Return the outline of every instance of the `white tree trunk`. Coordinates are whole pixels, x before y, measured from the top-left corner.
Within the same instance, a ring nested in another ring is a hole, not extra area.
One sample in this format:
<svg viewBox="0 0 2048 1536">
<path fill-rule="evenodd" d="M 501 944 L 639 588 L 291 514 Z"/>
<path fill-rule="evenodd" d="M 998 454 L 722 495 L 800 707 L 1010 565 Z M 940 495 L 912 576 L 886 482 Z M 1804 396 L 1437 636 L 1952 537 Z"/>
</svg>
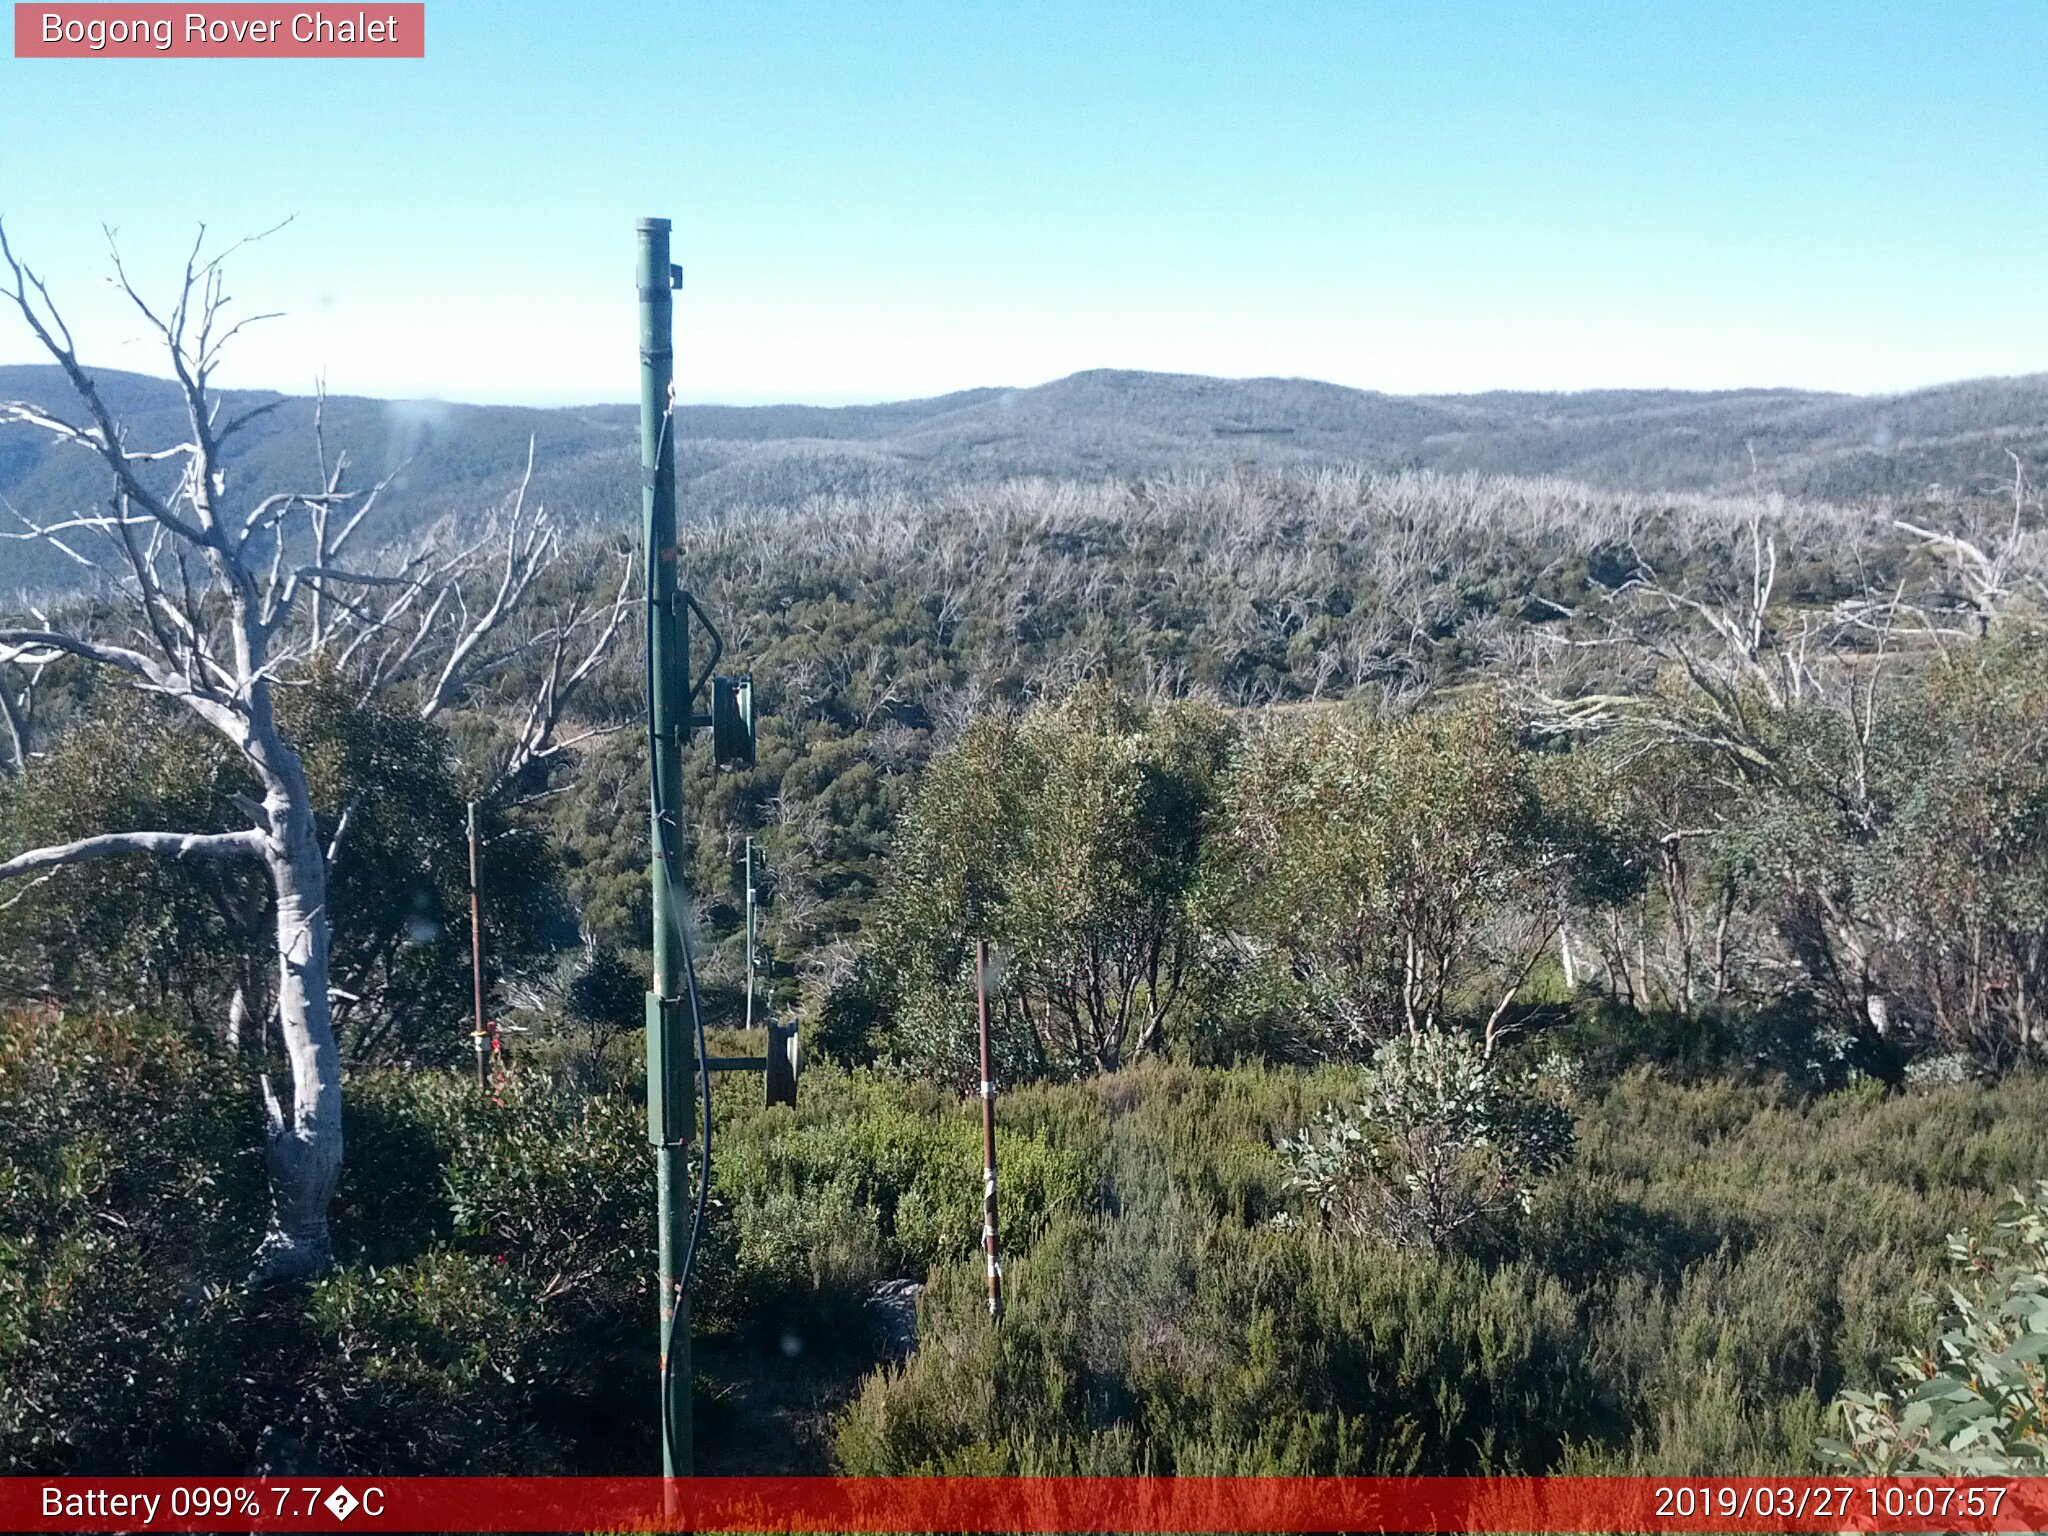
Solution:
<svg viewBox="0 0 2048 1536">
<path fill-rule="evenodd" d="M 263 1085 L 268 1134 L 266 1148 L 271 1200 L 267 1230 L 257 1251 L 253 1278 L 269 1281 L 298 1278 L 324 1271 L 332 1259 L 327 1216 L 342 1164 L 343 1148 L 338 1052 L 332 1026 L 329 993 L 329 925 L 326 904 L 326 868 L 302 774 L 295 756 L 279 745 L 280 758 L 272 758 L 273 788 L 265 800 L 274 832 L 266 859 L 275 892 L 279 964 L 277 1012 L 291 1077 L 290 1105 L 282 1106 L 266 1077 Z"/>
</svg>

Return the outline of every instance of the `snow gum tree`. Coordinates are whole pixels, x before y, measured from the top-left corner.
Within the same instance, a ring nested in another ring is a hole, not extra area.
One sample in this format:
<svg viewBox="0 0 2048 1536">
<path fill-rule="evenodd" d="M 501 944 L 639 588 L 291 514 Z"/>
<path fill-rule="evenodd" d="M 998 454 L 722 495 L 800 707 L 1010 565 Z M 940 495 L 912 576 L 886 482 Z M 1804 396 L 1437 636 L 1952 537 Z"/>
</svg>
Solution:
<svg viewBox="0 0 2048 1536">
<path fill-rule="evenodd" d="M 236 438 L 283 399 L 232 413 L 212 383 L 225 346 L 259 315 L 233 319 L 222 264 L 234 247 L 208 255 L 203 229 L 167 307 L 145 300 L 113 253 L 114 281 L 158 342 L 185 409 L 183 441 L 139 444 L 109 408 L 43 278 L 19 259 L 0 227 L 0 289 L 69 385 L 76 410 L 0 400 L 0 426 L 39 432 L 100 461 L 108 497 L 94 509 L 19 515 L 26 532 L 86 568 L 95 597 L 58 614 L 0 626 L 1 695 L 6 697 L 7 765 L 19 772 L 34 756 L 31 679 L 60 656 L 82 658 L 125 686 L 178 706 L 225 740 L 251 773 L 261 793 L 236 799 L 249 824 L 233 831 L 125 830 L 0 855 L 0 881 L 48 878 L 62 866 L 113 856 L 255 861 L 266 875 L 277 955 L 265 999 L 235 998 L 236 1015 L 268 1009 L 289 1075 L 283 1093 L 262 1075 L 271 1210 L 255 1256 L 255 1277 L 272 1281 L 316 1273 L 329 1263 L 328 1210 L 343 1160 L 339 1062 L 330 997 L 329 868 L 346 850 L 352 807 L 319 826 L 301 753 L 279 721 L 277 691 L 321 668 L 344 675 L 362 699 L 400 693 L 428 720 L 459 705 L 518 657 L 537 663 L 538 681 L 487 794 L 502 793 L 528 767 L 560 750 L 562 710 L 622 630 L 629 573 L 613 598 L 540 616 L 528 611 L 536 579 L 560 554 L 557 530 L 526 495 L 533 467 L 480 535 L 465 541 L 445 528 L 363 561 L 351 546 L 390 479 L 359 492 L 349 487 L 347 454 L 330 456 L 315 424 L 317 479 L 298 489 L 241 485 L 231 469 Z"/>
</svg>

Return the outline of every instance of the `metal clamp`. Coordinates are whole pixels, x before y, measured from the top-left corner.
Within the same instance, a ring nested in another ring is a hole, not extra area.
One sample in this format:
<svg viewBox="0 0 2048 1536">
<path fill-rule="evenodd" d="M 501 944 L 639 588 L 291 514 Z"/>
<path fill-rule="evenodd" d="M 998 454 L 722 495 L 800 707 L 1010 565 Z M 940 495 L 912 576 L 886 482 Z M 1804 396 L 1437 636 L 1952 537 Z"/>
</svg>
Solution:
<svg viewBox="0 0 2048 1536">
<path fill-rule="evenodd" d="M 771 1019 L 767 1024 L 767 1048 L 764 1056 L 707 1056 L 702 1063 L 705 1071 L 714 1073 L 763 1072 L 766 1104 L 796 1105 L 796 1085 L 802 1071 L 801 1029 L 794 1020 L 784 1025 Z M 688 1092 L 688 1082 L 673 1070 L 655 1074 L 653 1055 L 650 1051 L 650 1104 L 655 1103 L 655 1085 L 659 1079 L 662 1105 L 667 1105 L 672 1095 Z M 661 1000 L 649 995 L 649 1024 L 653 1029 Z M 650 1121 L 651 1140 L 654 1126 Z"/>
<path fill-rule="evenodd" d="M 692 593 L 684 589 L 675 595 L 688 614 L 693 614 L 711 638 L 711 651 L 702 671 L 690 684 L 688 697 L 694 701 L 712 677 L 724 648 L 722 635 L 705 610 Z"/>
</svg>

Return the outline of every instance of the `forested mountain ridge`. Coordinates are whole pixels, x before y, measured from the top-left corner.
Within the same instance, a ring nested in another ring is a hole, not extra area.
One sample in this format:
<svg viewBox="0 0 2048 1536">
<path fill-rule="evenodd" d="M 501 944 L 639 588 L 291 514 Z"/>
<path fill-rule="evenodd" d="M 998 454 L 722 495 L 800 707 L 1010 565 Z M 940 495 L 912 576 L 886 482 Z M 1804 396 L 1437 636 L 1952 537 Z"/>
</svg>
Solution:
<svg viewBox="0 0 2048 1536">
<path fill-rule="evenodd" d="M 791 506 L 817 494 L 928 493 L 1013 478 L 1091 479 L 1256 465 L 1272 469 L 1343 464 L 1567 477 L 1607 489 L 1646 492 L 1768 490 L 1834 500 L 1923 496 L 1931 485 L 1972 492 L 2009 478 L 2016 453 L 2032 474 L 2048 469 L 2048 374 L 1964 382 L 1888 397 L 1767 389 L 1703 393 L 1642 390 L 1401 397 L 1308 380 L 1215 378 L 1096 369 L 1028 389 L 982 388 L 921 400 L 859 406 L 688 406 L 681 413 L 681 470 L 687 509 L 709 514 L 744 505 Z M 536 492 L 567 522 L 591 526 L 629 517 L 636 506 L 636 410 L 626 405 L 543 409 L 333 396 L 325 402 L 327 440 L 371 476 L 404 466 L 383 516 L 387 538 L 447 515 L 471 516 L 510 489 L 534 441 Z M 28 512 L 88 504 L 101 494 L 89 460 L 34 432 L 0 432 L 0 497 Z M 311 479 L 313 399 L 234 391 L 222 397 L 230 410 L 284 400 L 245 432 L 237 456 L 244 485 L 268 487 Z M 180 440 L 184 425 L 174 386 L 138 374 L 99 372 L 108 403 L 144 447 Z M 0 588 L 68 586 L 77 568 L 58 551 L 17 541 L 0 544 Z M 66 384 L 52 367 L 0 367 L 0 396 L 67 410 Z"/>
</svg>

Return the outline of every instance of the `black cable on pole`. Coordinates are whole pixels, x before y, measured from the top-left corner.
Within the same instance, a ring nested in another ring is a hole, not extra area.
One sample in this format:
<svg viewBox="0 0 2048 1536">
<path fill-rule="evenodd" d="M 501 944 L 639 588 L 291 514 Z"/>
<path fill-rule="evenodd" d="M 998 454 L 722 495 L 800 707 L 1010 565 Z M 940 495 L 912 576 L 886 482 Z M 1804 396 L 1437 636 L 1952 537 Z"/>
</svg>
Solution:
<svg viewBox="0 0 2048 1536">
<path fill-rule="evenodd" d="M 676 1277 L 676 1304 L 669 1308 L 661 1349 L 663 1433 L 666 1442 L 673 1431 L 666 1418 L 674 1356 L 674 1328 L 691 1281 L 706 1214 L 712 1169 L 712 1104 L 707 1042 L 692 947 L 681 917 L 680 896 L 671 866 L 670 830 L 681 832 L 663 798 L 658 739 L 650 710 L 648 736 L 648 760 L 656 849 L 670 923 L 683 959 L 685 989 L 692 1020 L 701 1113 L 698 1184 L 689 1238 Z M 661 552 L 647 551 L 646 590 L 650 612 L 660 600 L 655 575 Z M 645 674 L 649 699 L 654 697 L 654 650 L 651 635 L 645 649 Z M 657 462 L 673 417 L 672 399 L 663 417 Z M 686 718 L 694 709 L 694 697 L 682 700 Z M 671 1464 L 682 1461 L 670 1443 Z"/>
</svg>

